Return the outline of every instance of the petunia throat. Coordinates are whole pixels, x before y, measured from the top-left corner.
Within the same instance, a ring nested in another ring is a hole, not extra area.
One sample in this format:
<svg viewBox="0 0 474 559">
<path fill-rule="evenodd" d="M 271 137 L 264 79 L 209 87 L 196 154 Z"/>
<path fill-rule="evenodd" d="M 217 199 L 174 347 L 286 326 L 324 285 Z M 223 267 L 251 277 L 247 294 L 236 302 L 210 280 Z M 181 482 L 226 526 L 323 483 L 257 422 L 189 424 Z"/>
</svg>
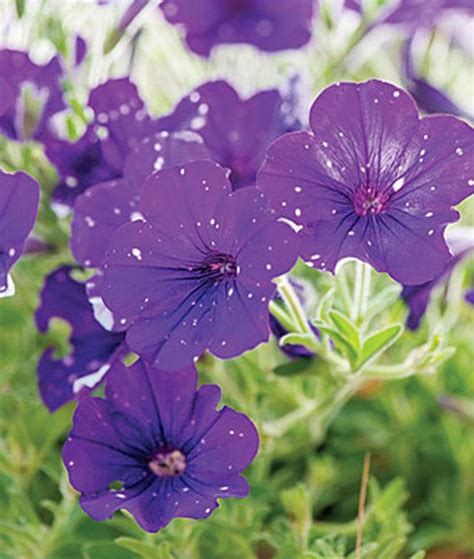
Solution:
<svg viewBox="0 0 474 559">
<path fill-rule="evenodd" d="M 176 449 L 167 450 L 165 449 L 159 449 L 152 457 L 148 464 L 149 469 L 157 476 L 162 477 L 169 477 L 181 475 L 186 470 L 186 457 L 180 450 Z"/>
<path fill-rule="evenodd" d="M 239 269 L 235 257 L 228 254 L 218 253 L 214 253 L 209 256 L 199 265 L 191 270 L 198 273 L 203 279 L 209 279 L 217 281 L 227 279 L 233 279 L 238 275 Z"/>
<path fill-rule="evenodd" d="M 373 186 L 360 186 L 355 192 L 353 196 L 353 204 L 356 214 L 360 216 L 377 215 L 384 212 L 387 208 L 389 200 L 389 196 L 387 192 L 383 190 L 381 191 L 377 188 Z"/>
</svg>

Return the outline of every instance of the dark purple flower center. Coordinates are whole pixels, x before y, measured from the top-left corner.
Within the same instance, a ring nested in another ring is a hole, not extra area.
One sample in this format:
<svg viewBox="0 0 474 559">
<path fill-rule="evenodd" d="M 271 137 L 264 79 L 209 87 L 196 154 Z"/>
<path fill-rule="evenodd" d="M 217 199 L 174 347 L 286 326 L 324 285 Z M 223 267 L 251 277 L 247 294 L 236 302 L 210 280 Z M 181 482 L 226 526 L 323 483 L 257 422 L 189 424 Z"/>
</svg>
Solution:
<svg viewBox="0 0 474 559">
<path fill-rule="evenodd" d="M 162 477 L 168 477 L 180 475 L 183 473 L 186 468 L 186 459 L 184 454 L 178 449 L 174 449 L 170 450 L 160 450 L 154 454 L 148 464 L 149 469 L 156 475 Z"/>
<path fill-rule="evenodd" d="M 358 188 L 353 197 L 353 204 L 355 211 L 359 216 L 376 215 L 381 213 L 386 210 L 389 197 L 387 193 L 379 190 L 375 187 L 371 186 L 363 186 Z"/>
<path fill-rule="evenodd" d="M 252 0 L 226 0 L 227 12 L 234 16 L 240 15 L 250 10 L 252 6 Z"/>
<path fill-rule="evenodd" d="M 193 271 L 198 273 L 204 279 L 208 279 L 216 281 L 235 278 L 238 274 L 238 265 L 234 256 L 226 254 L 212 254 L 200 265 L 193 269 Z"/>
</svg>

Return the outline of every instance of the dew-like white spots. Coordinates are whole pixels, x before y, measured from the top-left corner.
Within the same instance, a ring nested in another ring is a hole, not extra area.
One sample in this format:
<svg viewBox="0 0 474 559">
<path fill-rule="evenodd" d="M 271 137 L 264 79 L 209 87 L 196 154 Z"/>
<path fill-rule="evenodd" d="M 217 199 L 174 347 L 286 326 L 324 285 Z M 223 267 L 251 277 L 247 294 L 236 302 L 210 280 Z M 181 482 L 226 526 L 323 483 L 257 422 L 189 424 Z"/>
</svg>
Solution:
<svg viewBox="0 0 474 559">
<path fill-rule="evenodd" d="M 121 493 L 117 493 L 115 496 L 118 498 L 123 499 L 127 498 L 125 497 L 127 496 Z"/>
<path fill-rule="evenodd" d="M 206 121 L 203 117 L 199 116 L 196 117 L 191 120 L 191 121 L 190 125 L 193 130 L 198 130 L 204 127 L 206 123 Z"/>
<path fill-rule="evenodd" d="M 71 460 L 71 461 L 68 462 L 68 465 L 72 467 L 73 465 L 74 467 L 75 462 Z"/>
<path fill-rule="evenodd" d="M 135 211 L 130 214 L 130 221 L 134 222 L 135 221 L 145 221 L 144 215 L 139 212 Z"/>
<path fill-rule="evenodd" d="M 408 200 L 406 203 L 405 201 L 405 207 L 408 208 L 412 205 L 411 204 Z"/>
<path fill-rule="evenodd" d="M 198 91 L 193 91 L 190 95 L 190 101 L 194 103 L 196 103 L 200 100 L 201 96 Z"/>
<path fill-rule="evenodd" d="M 273 30 L 273 24 L 270 20 L 263 19 L 259 21 L 258 22 L 256 26 L 256 30 L 259 35 L 263 37 L 268 37 L 272 34 Z"/>
<path fill-rule="evenodd" d="M 402 177 L 398 179 L 392 184 L 392 189 L 396 192 L 397 192 L 404 186 L 405 182 L 405 177 Z"/>
<path fill-rule="evenodd" d="M 302 213 L 302 210 L 300 208 L 296 208 L 294 211 L 295 216 L 297 217 L 301 217 Z"/>
<path fill-rule="evenodd" d="M 419 154 L 422 158 L 426 153 L 426 148 L 425 150 L 424 148 L 420 150 L 420 154 Z"/>
<path fill-rule="evenodd" d="M 265 269 L 269 271 L 272 269 L 272 265 L 268 263 L 268 264 L 265 265 Z"/>
<path fill-rule="evenodd" d="M 205 511 L 206 514 L 209 514 L 211 512 L 211 508 L 206 508 Z"/>
<path fill-rule="evenodd" d="M 434 213 L 431 211 L 429 211 L 425 213 L 425 217 L 429 218 L 432 217 L 433 217 Z"/>
<path fill-rule="evenodd" d="M 378 98 L 374 98 L 374 103 L 377 104 L 379 103 L 379 99 Z"/>
<path fill-rule="evenodd" d="M 428 236 L 432 236 L 434 234 L 434 230 L 432 229 L 431 228 L 428 232 Z"/>
<path fill-rule="evenodd" d="M 180 175 L 184 176 L 186 172 L 187 171 L 183 168 L 182 167 L 179 171 Z"/>
<path fill-rule="evenodd" d="M 197 227 L 201 227 L 202 226 L 202 222 L 198 221 L 197 220 L 196 225 Z"/>
<path fill-rule="evenodd" d="M 123 115 L 128 115 L 130 111 L 130 109 L 128 105 L 126 104 L 122 104 L 119 108 L 120 113 Z"/>
<path fill-rule="evenodd" d="M 233 295 L 234 291 L 234 289 L 233 288 L 229 288 L 227 292 L 227 294 L 230 298 Z"/>
<path fill-rule="evenodd" d="M 308 144 L 304 144 L 304 148 L 305 150 L 309 150 L 310 149 L 310 145 Z"/>
<path fill-rule="evenodd" d="M 393 93 L 393 97 L 396 98 L 400 97 L 400 91 L 396 90 L 398 91 L 394 91 Z"/>
<path fill-rule="evenodd" d="M 221 491 L 225 491 L 224 492 L 229 490 L 229 486 L 221 486 L 220 489 Z"/>
<path fill-rule="evenodd" d="M 344 134 L 341 130 L 339 133 L 338 131 L 338 136 L 341 138 L 345 137 L 344 136 Z"/>
<path fill-rule="evenodd" d="M 337 211 L 336 209 L 332 209 L 331 212 L 332 215 L 334 215 L 338 212 Z"/>
<path fill-rule="evenodd" d="M 163 167 L 165 162 L 164 158 L 160 156 L 160 157 L 157 158 L 154 163 L 154 169 L 157 171 L 161 170 Z"/>
<path fill-rule="evenodd" d="M 310 256 L 311 260 L 319 260 L 321 257 L 321 255 L 319 254 L 314 254 Z"/>
<path fill-rule="evenodd" d="M 455 149 L 457 156 L 462 156 L 464 153 L 463 149 L 459 147 Z"/>
<path fill-rule="evenodd" d="M 253 293 L 249 292 L 247 296 L 248 299 L 252 299 L 253 297 Z"/>
<path fill-rule="evenodd" d="M 121 209 L 117 207 L 113 208 L 113 213 L 116 215 L 120 215 L 121 213 Z"/>
<path fill-rule="evenodd" d="M 327 141 L 323 141 L 322 143 L 323 147 L 327 148 L 329 145 Z"/>
<path fill-rule="evenodd" d="M 161 151 L 162 147 L 160 143 L 158 142 L 157 141 L 154 145 L 154 150 L 158 152 Z"/>
<path fill-rule="evenodd" d="M 67 176 L 65 180 L 66 185 L 71 188 L 73 188 L 77 186 L 78 184 L 78 180 L 76 177 L 72 176 Z"/>
<path fill-rule="evenodd" d="M 372 246 L 373 244 L 371 240 L 367 240 L 367 244 L 368 246 Z"/>
<path fill-rule="evenodd" d="M 85 216 L 84 220 L 87 225 L 87 226 L 91 228 L 95 226 L 95 222 L 94 219 L 89 216 Z"/>
<path fill-rule="evenodd" d="M 138 248 L 134 247 L 133 249 L 132 247 L 131 254 L 139 261 L 141 261 L 143 259 L 142 255 L 142 251 Z"/>
<path fill-rule="evenodd" d="M 108 115 L 105 113 L 99 113 L 97 117 L 98 122 L 102 124 L 107 123 L 108 119 Z"/>
<path fill-rule="evenodd" d="M 12 258 L 16 254 L 16 250 L 14 248 L 10 248 L 8 251 L 8 256 Z"/>
<path fill-rule="evenodd" d="M 348 236 L 354 236 L 355 234 L 356 233 L 352 230 L 351 229 L 348 233 Z"/>
<path fill-rule="evenodd" d="M 434 192 L 436 189 L 436 187 L 435 186 L 431 186 L 430 189 L 430 191 Z"/>
<path fill-rule="evenodd" d="M 332 168 L 333 166 L 333 164 L 331 160 L 327 160 L 326 162 L 326 166 L 329 168 Z"/>
<path fill-rule="evenodd" d="M 198 113 L 201 115 L 206 115 L 209 111 L 209 106 L 207 103 L 203 103 L 199 105 L 198 109 Z"/>
<path fill-rule="evenodd" d="M 211 218 L 209 221 L 210 225 L 213 226 L 217 223 L 216 222 L 215 218 Z"/>
<path fill-rule="evenodd" d="M 127 320 L 125 318 L 121 318 L 123 319 L 120 319 L 120 324 L 124 325 L 125 323 L 126 325 Z"/>
<path fill-rule="evenodd" d="M 424 134 L 423 136 L 423 140 L 426 140 L 424 141 L 428 140 L 429 136 L 428 134 Z"/>
<path fill-rule="evenodd" d="M 295 186 L 294 191 L 297 193 L 301 193 L 302 191 L 302 187 L 300 186 Z"/>
<path fill-rule="evenodd" d="M 231 429 L 228 431 L 229 435 L 233 436 L 234 434 L 235 436 L 235 430 Z"/>
<path fill-rule="evenodd" d="M 469 186 L 474 186 L 474 179 L 469 179 L 467 182 Z"/>
<path fill-rule="evenodd" d="M 182 490 L 183 494 L 184 493 L 190 492 L 188 491 L 190 490 L 189 487 L 184 487 Z"/>
</svg>

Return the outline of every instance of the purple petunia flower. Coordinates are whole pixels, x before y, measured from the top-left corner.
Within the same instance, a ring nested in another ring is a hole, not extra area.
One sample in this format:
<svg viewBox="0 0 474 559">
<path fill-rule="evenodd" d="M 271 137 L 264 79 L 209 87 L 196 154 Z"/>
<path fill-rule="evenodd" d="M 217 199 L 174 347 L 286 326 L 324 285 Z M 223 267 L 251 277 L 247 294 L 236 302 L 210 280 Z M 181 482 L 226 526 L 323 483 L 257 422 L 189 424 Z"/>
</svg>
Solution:
<svg viewBox="0 0 474 559">
<path fill-rule="evenodd" d="M 473 116 L 468 113 L 459 106 L 445 93 L 430 83 L 417 73 L 412 58 L 412 38 L 405 45 L 403 56 L 403 68 L 408 90 L 416 102 L 420 109 L 429 114 L 434 114 L 438 113 L 451 114 L 473 121 Z"/>
<path fill-rule="evenodd" d="M 137 148 L 131 151 L 125 161 L 123 178 L 95 185 L 90 188 L 76 200 L 72 225 L 71 247 L 73 254 L 77 261 L 85 266 L 100 267 L 103 263 L 106 250 L 113 232 L 122 224 L 143 219 L 147 214 L 147 208 L 143 208 L 143 214 L 138 208 L 140 189 L 148 176 L 157 170 L 198 160 L 212 159 L 200 136 L 189 131 L 172 133 L 161 132 L 144 139 Z"/>
<path fill-rule="evenodd" d="M 362 10 L 361 0 L 344 0 L 344 7 L 351 10 L 355 11 L 359 13 L 362 13 L 363 9 Z"/>
<path fill-rule="evenodd" d="M 183 28 L 187 45 L 194 52 L 202 56 L 209 56 L 213 48 L 219 44 L 240 43 L 252 44 L 261 50 L 270 52 L 300 48 L 310 40 L 312 31 L 312 21 L 317 2 L 316 0 L 248 0 L 181 0 L 164 0 L 160 6 L 167 20 L 174 25 L 179 25 Z"/>
<path fill-rule="evenodd" d="M 0 171 L 0 298 L 14 294 L 14 285 L 9 273 L 12 267 L 22 254 L 26 240 L 34 225 L 38 210 L 40 193 L 38 185 L 34 179 L 23 173 L 8 174 Z"/>
<path fill-rule="evenodd" d="M 31 139 L 41 139 L 46 132 L 49 119 L 56 113 L 65 108 L 61 83 L 63 72 L 58 57 L 54 57 L 47 65 L 40 66 L 33 63 L 26 52 L 6 49 L 0 51 L 0 133 L 12 139 L 18 140 Z"/>
<path fill-rule="evenodd" d="M 413 28 L 420 27 L 430 28 L 434 26 L 441 17 L 452 11 L 464 11 L 474 15 L 474 3 L 470 0 L 400 0 L 396 7 L 385 17 L 384 22 L 394 24 L 403 24 Z"/>
<path fill-rule="evenodd" d="M 265 151 L 271 142 L 284 133 L 300 128 L 300 122 L 296 115 L 296 101 L 284 97 L 277 89 L 259 92 L 249 99 L 242 100 L 233 87 L 224 81 L 214 81 L 201 85 L 180 101 L 172 113 L 158 121 L 161 128 L 168 130 L 194 130 L 202 137 L 212 156 L 212 159 L 231 170 L 230 178 L 234 189 L 255 184 L 257 171 L 263 162 Z"/>
<path fill-rule="evenodd" d="M 440 273 L 451 257 L 443 236 L 446 225 L 457 220 L 459 214 L 452 208 L 474 192 L 474 130 L 467 124 L 451 116 L 432 116 L 421 119 L 411 98 L 395 86 L 376 80 L 361 84 L 346 83 L 330 86 L 314 102 L 310 114 L 311 131 L 287 134 L 272 144 L 256 182 L 272 200 L 272 205 L 299 228 L 300 254 L 310 265 L 333 271 L 340 260 L 346 257 L 355 257 L 372 265 L 377 271 L 389 273 L 396 280 L 407 285 L 416 285 L 432 279 Z"/>
<path fill-rule="evenodd" d="M 440 285 L 447 282 L 457 266 L 462 261 L 473 254 L 474 250 L 474 230 L 471 228 L 460 228 L 457 230 L 448 231 L 447 237 L 449 246 L 453 255 L 440 274 L 433 279 L 420 285 L 416 285 L 404 286 L 401 296 L 409 308 L 409 312 L 406 323 L 409 330 L 416 330 L 420 325 L 422 319 L 425 314 L 431 299 L 432 291 Z"/>
<path fill-rule="evenodd" d="M 61 318 L 69 323 L 72 330 L 70 341 L 72 351 L 62 359 L 54 358 L 54 348 L 49 348 L 42 354 L 38 366 L 38 378 L 40 394 L 43 401 L 50 411 L 54 411 L 75 397 L 83 396 L 101 383 L 112 363 L 127 351 L 123 343 L 124 334 L 106 331 L 95 319 L 92 307 L 87 298 L 85 285 L 72 278 L 70 273 L 75 269 L 70 266 L 62 266 L 50 274 L 46 279 L 41 295 L 41 303 L 35 314 L 37 326 L 40 332 L 45 333 L 52 318 Z"/>
<path fill-rule="evenodd" d="M 285 224 L 277 221 L 277 216 L 267 208 L 265 196 L 255 188 L 247 188 L 232 192 L 226 171 L 216 164 L 208 161 L 200 161 L 158 172 L 147 180 L 140 194 L 139 210 L 147 212 L 147 222 L 137 221 L 123 225 L 112 236 L 106 261 L 102 296 L 106 305 L 124 326 L 128 326 L 127 341 L 131 349 L 160 368 L 170 370 L 185 366 L 207 349 L 220 358 L 231 358 L 269 338 L 268 302 L 275 292 L 273 278 L 288 271 L 295 262 L 293 231 Z"/>
<path fill-rule="evenodd" d="M 56 138 L 48 138 L 45 143 L 46 153 L 53 164 L 57 167 L 60 177 L 60 181 L 53 196 L 56 201 L 67 206 L 73 205 L 75 198 L 93 184 L 119 178 L 123 175 L 124 160 L 129 151 L 138 145 L 143 138 L 152 134 L 157 128 L 148 114 L 135 86 L 126 77 L 108 81 L 91 92 L 88 104 L 94 112 L 94 118 L 81 139 L 74 143 Z"/>
<path fill-rule="evenodd" d="M 106 399 L 88 398 L 80 403 L 74 417 L 74 426 L 63 449 L 63 459 L 69 473 L 71 483 L 81 494 L 80 504 L 87 513 L 98 521 L 110 518 L 117 509 L 126 509 L 133 515 L 142 528 L 150 532 L 156 532 L 168 524 L 174 517 L 205 518 L 218 506 L 216 498 L 245 497 L 249 490 L 247 482 L 240 474 L 253 460 L 258 450 L 258 434 L 254 425 L 246 416 L 226 406 L 217 411 L 215 408 L 220 398 L 220 388 L 214 385 L 205 385 L 196 390 L 197 372 L 193 366 L 173 373 L 148 368 L 141 360 L 128 368 L 120 363 L 114 365 L 107 377 Z M 123 484 L 120 490 L 109 488 L 114 482 Z"/>
</svg>

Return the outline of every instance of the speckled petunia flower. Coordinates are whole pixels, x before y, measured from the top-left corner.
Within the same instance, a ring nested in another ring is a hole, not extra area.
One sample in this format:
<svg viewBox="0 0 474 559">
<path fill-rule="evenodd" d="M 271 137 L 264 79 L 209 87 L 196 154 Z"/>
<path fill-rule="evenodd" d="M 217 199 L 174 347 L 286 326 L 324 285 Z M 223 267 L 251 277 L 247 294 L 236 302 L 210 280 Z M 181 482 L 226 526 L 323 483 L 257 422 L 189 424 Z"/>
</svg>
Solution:
<svg viewBox="0 0 474 559">
<path fill-rule="evenodd" d="M 463 11 L 474 15 L 474 3 L 470 0 L 400 0 L 384 19 L 383 23 L 402 24 L 413 28 L 420 27 L 431 28 L 436 24 L 439 19 L 450 12 Z"/>
<path fill-rule="evenodd" d="M 65 108 L 61 83 L 63 71 L 57 57 L 52 58 L 48 64 L 41 66 L 33 63 L 26 52 L 5 49 L 0 51 L 0 133 L 12 139 L 18 140 L 33 139 L 41 139 L 47 131 L 47 125 L 50 118 L 56 113 Z"/>
<path fill-rule="evenodd" d="M 71 234 L 71 249 L 76 260 L 83 265 L 89 267 L 99 267 L 103 264 L 104 256 L 112 234 L 120 225 L 137 220 L 143 220 L 147 214 L 146 207 L 138 212 L 138 204 L 140 196 L 140 190 L 147 177 L 158 170 L 198 160 L 212 159 L 200 136 L 189 131 L 173 133 L 161 132 L 142 140 L 136 149 L 131 150 L 124 163 L 123 177 L 118 179 L 94 185 L 77 198 L 74 207 L 74 215 Z"/>
<path fill-rule="evenodd" d="M 143 138 L 152 134 L 157 128 L 148 114 L 135 85 L 126 78 L 110 80 L 94 89 L 90 94 L 88 105 L 94 112 L 94 117 L 83 135 L 77 142 L 73 143 L 54 137 L 48 137 L 45 141 L 46 154 L 59 171 L 60 180 L 53 195 L 55 201 L 67 206 L 72 206 L 76 198 L 90 186 L 105 181 L 120 178 L 123 174 L 123 165 L 128 152 L 138 145 Z"/>
<path fill-rule="evenodd" d="M 38 211 L 40 192 L 37 182 L 29 176 L 21 172 L 10 174 L 5 173 L 0 170 L 0 298 L 14 294 L 14 285 L 9 273 L 12 267 L 22 254 L 26 240 L 34 225 Z"/>
<path fill-rule="evenodd" d="M 105 303 L 123 326 L 128 326 L 127 339 L 130 348 L 148 361 L 165 370 L 179 369 L 198 357 L 207 349 L 220 358 L 231 358 L 269 339 L 268 302 L 276 290 L 272 279 L 290 269 L 295 261 L 294 234 L 290 227 L 277 221 L 277 216 L 267 207 L 264 194 L 251 187 L 232 192 L 226 171 L 217 164 L 207 161 L 201 161 L 161 171 L 149 178 L 141 191 L 139 207 L 147 211 L 147 220 L 125 224 L 113 234 L 107 254 L 102 294 Z"/>
<path fill-rule="evenodd" d="M 159 5 L 167 20 L 174 25 L 180 25 L 183 29 L 187 45 L 194 52 L 202 56 L 209 56 L 213 48 L 220 44 L 243 43 L 252 44 L 261 50 L 270 52 L 300 48 L 310 40 L 312 31 L 312 21 L 318 0 L 244 0 L 177 0 L 165 0 Z"/>
<path fill-rule="evenodd" d="M 247 99 L 242 99 L 234 88 L 225 81 L 213 81 L 201 85 L 181 100 L 171 114 L 158 120 L 160 128 L 171 131 L 187 129 L 197 132 L 203 139 L 211 154 L 213 160 L 231 170 L 230 180 L 234 189 L 255 184 L 257 172 L 263 161 L 266 150 L 272 141 L 284 133 L 301 128 L 297 114 L 298 94 L 286 96 L 276 89 L 261 91 Z"/>
<path fill-rule="evenodd" d="M 240 474 L 253 460 L 258 450 L 258 434 L 254 425 L 246 416 L 226 406 L 217 411 L 216 406 L 220 398 L 220 388 L 214 385 L 205 385 L 197 389 L 197 372 L 193 366 L 174 372 L 167 372 L 146 367 L 141 360 L 128 368 L 120 363 L 115 364 L 108 374 L 105 399 L 87 398 L 80 402 L 75 414 L 73 428 L 63 450 L 63 460 L 68 470 L 71 483 L 81 494 L 80 505 L 91 517 L 98 521 L 110 518 L 117 509 L 125 509 L 131 513 L 143 529 L 155 533 L 176 517 L 207 518 L 218 505 L 216 498 L 245 497 L 249 490 L 247 482 Z M 121 485 L 120 489 L 111 489 L 113 485 Z"/>
<path fill-rule="evenodd" d="M 287 134 L 273 143 L 256 182 L 271 199 L 272 205 L 299 229 L 300 254 L 308 264 L 333 272 L 339 260 L 348 257 L 355 257 L 372 265 L 377 271 L 389 273 L 394 279 L 408 285 L 424 283 L 440 273 L 451 257 L 444 238 L 445 225 L 458 220 L 459 213 L 452 208 L 474 192 L 474 130 L 466 123 L 451 116 L 433 116 L 420 118 L 413 100 L 396 86 L 376 80 L 360 84 L 342 83 L 327 88 L 315 101 L 310 112 L 311 132 Z"/>
<path fill-rule="evenodd" d="M 101 383 L 112 363 L 127 351 L 124 342 L 124 334 L 106 331 L 94 318 L 93 309 L 87 298 L 85 284 L 76 281 L 70 274 L 75 269 L 70 266 L 61 266 L 47 277 L 41 293 L 40 305 L 35 314 L 36 323 L 39 331 L 45 333 L 52 318 L 59 318 L 68 322 L 71 328 L 70 344 L 71 352 L 62 359 L 55 359 L 54 348 L 48 348 L 42 355 L 38 364 L 38 381 L 41 398 L 50 411 L 54 411 L 69 401 L 84 395 Z"/>
</svg>

